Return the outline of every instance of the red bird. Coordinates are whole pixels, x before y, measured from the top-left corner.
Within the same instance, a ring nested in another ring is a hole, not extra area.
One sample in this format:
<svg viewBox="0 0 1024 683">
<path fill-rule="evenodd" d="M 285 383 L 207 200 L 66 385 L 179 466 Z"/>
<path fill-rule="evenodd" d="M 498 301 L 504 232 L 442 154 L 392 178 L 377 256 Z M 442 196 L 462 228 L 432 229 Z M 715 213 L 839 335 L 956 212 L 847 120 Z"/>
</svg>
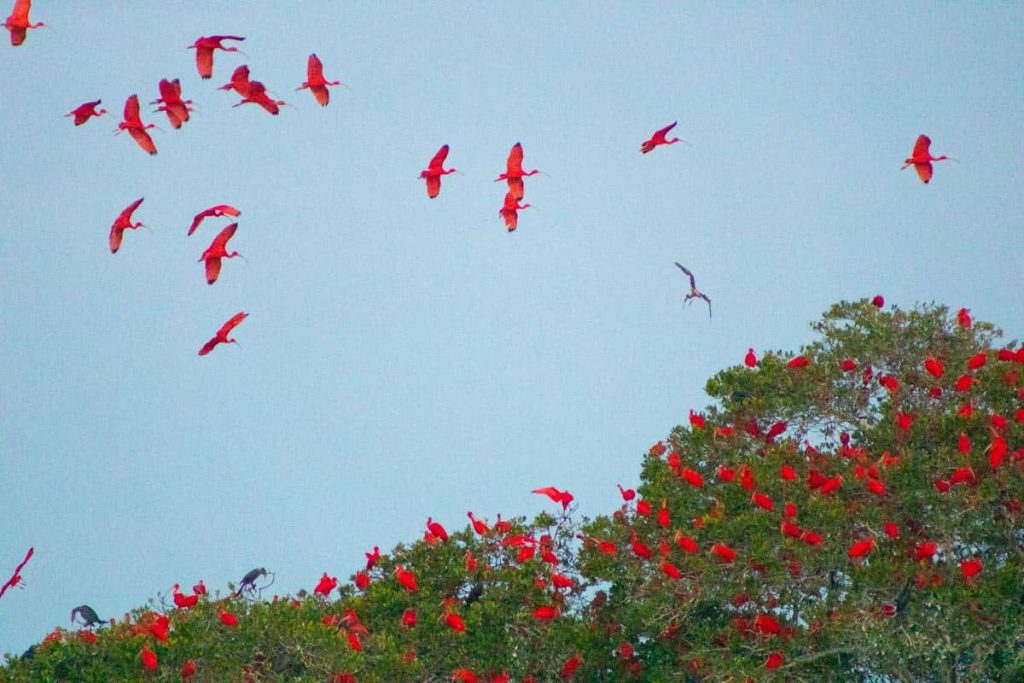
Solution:
<svg viewBox="0 0 1024 683">
<path fill-rule="evenodd" d="M 467 515 L 471 521 L 474 530 L 478 535 L 485 536 L 491 531 L 485 522 L 476 518 L 471 510 Z"/>
<path fill-rule="evenodd" d="M 876 541 L 872 536 L 851 545 L 848 552 L 849 558 L 858 558 L 863 557 L 869 553 L 876 547 Z"/>
<path fill-rule="evenodd" d="M 206 217 L 220 217 L 225 216 L 236 217 L 240 216 L 240 211 L 230 205 L 222 204 L 205 209 L 195 215 L 187 235 L 192 235 Z"/>
<path fill-rule="evenodd" d="M 196 49 L 196 62 L 199 75 L 204 79 L 212 78 L 213 60 L 213 52 L 217 49 L 230 52 L 242 52 L 236 47 L 224 47 L 221 42 L 225 40 L 244 41 L 244 37 L 225 35 L 216 35 L 198 38 L 188 49 Z"/>
<path fill-rule="evenodd" d="M 438 522 L 433 521 L 432 517 L 428 517 L 426 525 L 428 531 L 443 542 L 448 541 L 448 534 L 443 525 Z"/>
<path fill-rule="evenodd" d="M 132 223 L 131 218 L 133 213 L 138 207 L 143 202 L 144 198 L 139 198 L 123 210 L 115 220 L 111 227 L 109 238 L 109 244 L 111 252 L 115 253 L 119 250 L 122 240 L 124 230 L 129 229 L 136 229 L 145 225 L 142 222 Z"/>
<path fill-rule="evenodd" d="M 202 356 L 206 355 L 217 345 L 221 343 L 238 343 L 235 339 L 228 337 L 232 330 L 244 320 L 248 314 L 244 312 L 239 312 L 230 319 L 217 331 L 216 335 L 207 342 L 200 350 L 198 355 Z"/>
<path fill-rule="evenodd" d="M 498 176 L 495 182 L 503 180 L 507 180 L 509 192 L 516 200 L 522 199 L 524 195 L 523 177 L 531 176 L 542 172 L 536 169 L 526 172 L 522 169 L 523 151 L 522 144 L 518 142 L 513 145 L 510 151 L 507 161 L 506 172 Z"/>
<path fill-rule="evenodd" d="M 34 548 L 30 547 L 21 563 L 16 567 L 11 577 L 0 588 L 0 598 L 10 588 L 22 583 L 21 571 L 34 554 Z"/>
<path fill-rule="evenodd" d="M 335 577 L 331 577 L 325 572 L 314 589 L 314 594 L 322 595 L 326 597 L 335 589 L 339 580 Z"/>
<path fill-rule="evenodd" d="M 13 7 L 11 15 L 8 16 L 3 26 L 9 30 L 12 47 L 22 45 L 26 38 L 27 34 L 27 29 L 33 29 L 45 26 L 43 22 L 32 24 L 29 19 L 29 14 L 31 7 L 31 0 L 16 0 Z"/>
<path fill-rule="evenodd" d="M 676 266 L 689 277 L 691 292 L 684 297 L 684 302 L 688 304 L 692 302 L 693 299 L 698 298 L 705 300 L 708 304 L 709 308 L 709 320 L 712 316 L 711 299 L 695 287 L 695 278 L 691 271 L 678 262 L 674 262 Z"/>
<path fill-rule="evenodd" d="M 178 78 L 171 81 L 162 78 L 158 85 L 161 97 L 149 104 L 163 104 L 156 111 L 164 111 L 174 129 L 180 129 L 181 125 L 189 120 L 189 113 L 193 109 L 187 106 L 192 100 L 181 100 L 181 86 Z"/>
<path fill-rule="evenodd" d="M 755 367 L 757 364 L 757 358 L 753 348 L 749 348 L 747 353 L 744 358 L 744 363 L 746 367 Z"/>
<path fill-rule="evenodd" d="M 529 203 L 523 204 L 519 204 L 518 200 L 511 191 L 506 194 L 503 207 L 498 212 L 500 216 L 504 219 L 508 232 L 512 232 L 517 229 L 518 219 L 517 211 L 532 207 Z"/>
<path fill-rule="evenodd" d="M 218 88 L 218 90 L 222 90 L 229 91 L 233 90 L 238 94 L 243 97 L 247 96 L 249 85 L 249 69 L 247 65 L 241 65 L 235 69 L 232 74 L 230 82 Z"/>
<path fill-rule="evenodd" d="M 911 156 L 905 160 L 904 166 L 900 170 L 905 170 L 908 166 L 913 165 L 922 182 L 926 184 L 931 180 L 933 171 L 931 161 L 951 160 L 955 160 L 944 155 L 937 157 L 932 157 L 929 150 L 931 142 L 930 138 L 926 135 L 921 134 L 916 141 Z"/>
<path fill-rule="evenodd" d="M 567 491 L 562 491 L 552 486 L 541 488 L 531 491 L 534 493 L 548 496 L 553 501 L 561 504 L 564 511 L 574 499 L 573 495 Z"/>
<path fill-rule="evenodd" d="M 247 103 L 254 103 L 259 105 L 271 114 L 275 116 L 279 114 L 279 105 L 283 105 L 288 104 L 282 100 L 275 100 L 269 97 L 265 87 L 261 82 L 253 80 L 249 82 L 248 88 L 242 100 L 232 107 L 237 107 Z"/>
<path fill-rule="evenodd" d="M 328 86 L 345 85 L 338 81 L 329 81 L 324 78 L 322 63 L 316 54 L 310 54 L 307 63 L 307 79 L 297 90 L 309 88 L 314 95 L 318 103 L 322 106 L 328 106 L 330 97 Z"/>
<path fill-rule="evenodd" d="M 226 258 L 232 258 L 236 256 L 245 257 L 236 251 L 228 253 L 226 249 L 226 245 L 236 232 L 239 223 L 232 223 L 224 228 L 214 239 L 210 246 L 203 253 L 199 261 L 205 261 L 206 277 L 208 284 L 212 285 L 217 280 L 221 267 L 221 259 Z"/>
<path fill-rule="evenodd" d="M 670 140 L 666 138 L 668 132 L 672 130 L 677 125 L 677 121 L 655 132 L 650 139 L 642 143 L 641 152 L 645 154 L 653 150 L 656 146 L 663 145 L 670 145 L 679 142 L 686 142 L 677 137 Z"/>
<path fill-rule="evenodd" d="M 132 137 L 142 149 L 151 155 L 157 154 L 156 148 L 150 136 L 145 130 L 155 127 L 155 124 L 143 124 L 140 118 L 140 105 L 137 95 L 133 94 L 126 99 L 124 110 L 124 119 L 118 126 L 118 131 L 127 130 Z"/>
<path fill-rule="evenodd" d="M 449 151 L 449 145 L 444 144 L 437 152 L 430 161 L 427 169 L 422 171 L 419 178 L 426 180 L 426 188 L 428 197 L 433 198 L 437 197 L 441 188 L 441 176 L 456 172 L 456 169 L 452 168 L 446 170 L 442 168 Z"/>
<path fill-rule="evenodd" d="M 108 114 L 108 110 L 104 109 L 96 110 L 96 106 L 100 104 L 102 100 L 97 100 L 82 104 L 64 116 L 69 117 L 74 116 L 74 125 L 79 126 L 85 123 L 92 117 Z"/>
</svg>

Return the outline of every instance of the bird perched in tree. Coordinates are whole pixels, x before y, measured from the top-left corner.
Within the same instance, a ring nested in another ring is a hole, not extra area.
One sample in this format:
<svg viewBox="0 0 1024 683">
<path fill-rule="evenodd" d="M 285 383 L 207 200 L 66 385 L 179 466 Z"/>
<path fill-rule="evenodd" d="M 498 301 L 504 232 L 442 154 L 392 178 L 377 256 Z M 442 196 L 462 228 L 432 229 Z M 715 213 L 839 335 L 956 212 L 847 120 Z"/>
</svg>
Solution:
<svg viewBox="0 0 1024 683">
<path fill-rule="evenodd" d="M 695 278 L 691 271 L 678 262 L 674 264 L 687 275 L 689 279 L 691 289 L 690 293 L 685 296 L 684 301 L 686 304 L 692 303 L 692 299 L 699 298 L 705 300 L 709 307 L 709 320 L 712 316 L 711 299 L 699 290 L 698 290 L 695 284 Z"/>
<path fill-rule="evenodd" d="M 929 153 L 931 141 L 927 135 L 921 134 L 916 141 L 911 156 L 906 159 L 901 171 L 912 165 L 913 165 L 922 182 L 926 184 L 931 180 L 933 171 L 932 161 L 950 160 L 957 161 L 944 155 L 938 157 L 934 157 Z"/>
<path fill-rule="evenodd" d="M 255 585 L 256 580 L 262 577 L 266 577 L 268 573 L 265 568 L 255 568 L 246 573 L 241 580 L 236 591 L 232 596 L 237 598 L 244 592 L 255 593 L 256 590 Z"/>
<path fill-rule="evenodd" d="M 647 140 L 642 143 L 641 148 L 641 152 L 645 154 L 653 150 L 656 146 L 663 145 L 670 145 L 679 142 L 686 142 L 679 138 L 667 139 L 667 133 L 677 125 L 677 121 L 673 123 L 657 131 Z"/>
<path fill-rule="evenodd" d="M 87 628 L 105 623 L 98 615 L 95 610 L 88 605 L 80 605 L 72 610 L 71 615 L 71 623 L 75 624 L 76 614 Z"/>
</svg>

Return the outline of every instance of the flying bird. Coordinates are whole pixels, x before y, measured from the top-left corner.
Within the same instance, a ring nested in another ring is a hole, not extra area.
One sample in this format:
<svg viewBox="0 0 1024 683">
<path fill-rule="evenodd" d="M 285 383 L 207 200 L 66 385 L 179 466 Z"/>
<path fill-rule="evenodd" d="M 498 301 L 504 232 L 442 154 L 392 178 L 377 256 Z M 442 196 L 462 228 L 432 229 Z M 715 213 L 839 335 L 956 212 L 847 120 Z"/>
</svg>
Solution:
<svg viewBox="0 0 1024 683">
<path fill-rule="evenodd" d="M 158 153 L 150 136 L 145 130 L 156 127 L 155 124 L 143 124 L 140 118 L 140 106 L 137 94 L 133 94 L 127 98 L 124 109 L 124 119 L 118 126 L 118 131 L 127 130 L 132 137 L 141 148 L 152 156 Z"/>
<path fill-rule="evenodd" d="M 226 251 L 226 244 L 234 235 L 238 226 L 237 222 L 227 226 L 216 236 L 211 244 L 203 253 L 199 261 L 205 261 L 206 276 L 208 284 L 212 285 L 217 280 L 221 267 L 221 259 L 226 258 L 232 258 L 236 256 L 245 257 L 236 251 L 230 253 Z"/>
<path fill-rule="evenodd" d="M 519 204 L 518 199 L 514 197 L 513 192 L 509 191 L 506 195 L 503 206 L 498 213 L 504 220 L 509 233 L 517 229 L 518 216 L 517 211 L 523 209 L 532 207 L 529 203 L 525 204 Z"/>
<path fill-rule="evenodd" d="M 677 125 L 677 121 L 657 131 L 646 141 L 641 144 L 641 152 L 645 154 L 653 150 L 656 146 L 663 145 L 669 145 L 685 141 L 678 138 L 667 139 L 667 133 Z"/>
<path fill-rule="evenodd" d="M 80 105 L 75 109 L 64 116 L 67 117 L 74 117 L 74 125 L 79 126 L 87 122 L 91 117 L 108 114 L 107 109 L 101 109 L 97 112 L 96 107 L 100 104 L 102 100 L 87 102 Z"/>
<path fill-rule="evenodd" d="M 517 141 L 512 147 L 508 156 L 506 172 L 498 176 L 495 182 L 506 180 L 508 185 L 509 191 L 516 200 L 522 199 L 524 195 L 524 191 L 523 178 L 537 174 L 542 172 L 536 169 L 526 172 L 522 169 L 523 153 L 523 149 L 521 143 Z"/>
<path fill-rule="evenodd" d="M 560 503 L 564 511 L 574 499 L 574 497 L 569 491 L 562 491 L 552 486 L 541 488 L 532 491 L 532 493 L 548 496 L 553 502 Z"/>
<path fill-rule="evenodd" d="M 206 355 L 217 345 L 221 343 L 237 343 L 236 339 L 228 337 L 232 330 L 244 320 L 248 314 L 244 312 L 239 312 L 226 322 L 208 342 L 199 350 L 198 355 L 202 356 Z M 258 572 L 262 571 L 262 575 L 266 575 L 266 570 L 253 570 L 244 577 L 239 589 L 240 592 L 250 574 L 257 572 L 250 580 L 249 583 L 250 588 L 256 577 L 260 575 Z"/>
<path fill-rule="evenodd" d="M 76 616 L 80 617 L 84 625 L 88 627 L 105 623 L 98 615 L 95 610 L 88 605 L 80 605 L 72 610 L 71 615 L 71 623 L 74 624 Z"/>
<path fill-rule="evenodd" d="M 34 548 L 30 547 L 21 563 L 16 568 L 11 576 L 0 588 L 0 598 L 10 588 L 19 585 L 23 582 L 20 572 L 31 558 L 34 552 Z"/>
<path fill-rule="evenodd" d="M 338 81 L 329 81 L 324 78 L 322 63 L 316 54 L 310 54 L 308 58 L 307 67 L 307 79 L 297 90 L 309 88 L 314 95 L 318 103 L 322 106 L 328 106 L 330 97 L 328 86 L 345 85 Z"/>
<path fill-rule="evenodd" d="M 221 204 L 210 207 L 196 214 L 194 217 L 188 233 L 189 236 L 194 233 L 204 219 L 208 217 L 220 217 L 224 216 L 237 217 L 240 215 L 240 211 L 235 207 L 225 204 Z"/>
<path fill-rule="evenodd" d="M 706 295 L 696 288 L 694 276 L 691 271 L 678 262 L 674 264 L 687 275 L 689 279 L 691 290 L 689 294 L 684 298 L 684 302 L 691 303 L 693 299 L 698 298 L 705 300 L 709 307 L 709 320 L 712 316 L 711 299 Z"/>
<path fill-rule="evenodd" d="M 230 82 L 218 88 L 218 90 L 222 90 L 229 91 L 233 90 L 238 94 L 243 97 L 247 96 L 249 85 L 249 69 L 247 65 L 241 65 L 235 69 L 232 74 Z"/>
<path fill-rule="evenodd" d="M 187 49 L 196 49 L 196 62 L 199 75 L 204 79 L 210 79 L 212 75 L 214 50 L 218 49 L 228 52 L 242 52 L 236 47 L 226 47 L 221 43 L 225 40 L 244 41 L 244 37 L 225 35 L 215 35 L 199 38 Z"/>
<path fill-rule="evenodd" d="M 109 236 L 109 244 L 111 252 L 115 253 L 119 250 L 123 236 L 123 232 L 127 229 L 136 229 L 145 225 L 141 222 L 133 223 L 131 219 L 133 213 L 143 201 L 145 197 L 141 197 L 129 205 L 121 212 L 112 224 Z"/>
<path fill-rule="evenodd" d="M 259 105 L 271 114 L 276 116 L 279 112 L 279 105 L 288 104 L 282 100 L 274 100 L 268 96 L 265 86 L 260 81 L 249 81 L 249 86 L 246 93 L 241 101 L 232 107 L 237 107 L 247 103 L 254 103 Z"/>
<path fill-rule="evenodd" d="M 911 165 L 913 165 L 921 181 L 926 184 L 931 180 L 933 171 L 932 161 L 950 160 L 957 161 L 944 155 L 937 157 L 932 157 L 929 150 L 931 141 L 927 135 L 921 134 L 916 141 L 911 156 L 905 160 L 904 165 L 900 170 L 902 171 Z"/>
<path fill-rule="evenodd" d="M 32 24 L 29 19 L 29 13 L 31 9 L 31 0 L 16 0 L 13 7 L 11 15 L 7 17 L 3 26 L 9 30 L 10 34 L 10 38 L 12 46 L 19 46 L 23 44 L 27 35 L 27 29 L 33 29 L 45 26 L 43 22 Z"/>
<path fill-rule="evenodd" d="M 456 172 L 455 168 L 443 169 L 443 165 L 449 152 L 449 145 L 445 144 L 438 151 L 430 161 L 427 169 L 422 171 L 419 177 L 426 180 L 426 188 L 428 197 L 433 198 L 437 197 L 441 188 L 441 176 Z"/>
<path fill-rule="evenodd" d="M 181 125 L 189 120 L 189 112 L 193 110 L 186 105 L 192 104 L 192 100 L 181 100 L 181 86 L 178 78 L 171 81 L 162 78 L 158 85 L 161 97 L 149 104 L 163 104 L 155 111 L 164 111 L 174 129 L 180 129 Z"/>
</svg>

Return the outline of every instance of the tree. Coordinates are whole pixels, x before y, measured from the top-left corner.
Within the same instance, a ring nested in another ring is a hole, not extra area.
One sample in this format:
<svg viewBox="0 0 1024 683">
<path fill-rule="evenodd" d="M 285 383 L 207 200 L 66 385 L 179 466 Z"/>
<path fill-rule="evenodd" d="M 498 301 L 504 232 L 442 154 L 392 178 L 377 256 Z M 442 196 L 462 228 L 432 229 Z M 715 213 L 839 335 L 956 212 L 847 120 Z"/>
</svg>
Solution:
<svg viewBox="0 0 1024 683">
<path fill-rule="evenodd" d="M 108 628 L 75 632 L 56 629 L 26 658 L 9 658 L 0 681 L 178 680 L 187 674 L 201 680 L 444 681 L 570 680 L 779 681 L 1016 681 L 1024 677 L 1024 532 L 1021 521 L 1024 492 L 1024 350 L 994 347 L 1000 331 L 935 305 L 887 312 L 862 300 L 837 304 L 812 326 L 820 337 L 797 355 L 775 352 L 720 372 L 705 387 L 714 403 L 644 455 L 638 491 L 623 491 L 623 506 L 609 516 L 578 521 L 568 512 L 489 524 L 478 520 L 451 535 L 430 525 L 422 540 L 376 556 L 339 588 L 326 572 L 312 595 L 266 600 L 199 595 L 192 607 L 174 607 L 162 596 Z"/>
</svg>

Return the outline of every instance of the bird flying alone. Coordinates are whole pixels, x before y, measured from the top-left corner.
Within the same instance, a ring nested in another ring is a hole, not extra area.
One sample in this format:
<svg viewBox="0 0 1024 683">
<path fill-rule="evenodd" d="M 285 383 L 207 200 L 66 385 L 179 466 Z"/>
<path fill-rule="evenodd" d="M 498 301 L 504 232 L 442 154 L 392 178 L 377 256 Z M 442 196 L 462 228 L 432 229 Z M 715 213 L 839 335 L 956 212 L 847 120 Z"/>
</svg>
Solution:
<svg viewBox="0 0 1024 683">
<path fill-rule="evenodd" d="M 237 326 L 246 318 L 248 314 L 244 312 L 239 312 L 222 325 L 213 338 L 212 338 L 199 350 L 198 355 L 203 356 L 207 355 L 216 345 L 223 343 L 233 343 L 237 344 L 237 339 L 227 337 L 236 326 Z"/>
<path fill-rule="evenodd" d="M 227 242 L 233 237 L 238 227 L 238 223 L 232 223 L 224 228 L 214 239 L 210 246 L 203 253 L 199 261 L 205 261 L 206 276 L 208 284 L 212 285 L 217 279 L 219 275 L 223 258 L 231 258 L 242 255 L 237 252 L 227 252 L 226 247 Z"/>
<path fill-rule="evenodd" d="M 31 8 L 31 0 L 16 0 L 13 7 L 11 15 L 8 16 L 3 25 L 10 33 L 11 46 L 19 46 L 23 44 L 26 38 L 28 29 L 33 29 L 45 26 L 43 22 L 32 24 L 29 19 L 29 15 Z"/>
<path fill-rule="evenodd" d="M 345 85 L 338 81 L 329 81 L 324 78 L 322 62 L 315 54 L 310 54 L 308 58 L 307 67 L 307 79 L 297 90 L 309 88 L 319 104 L 326 107 L 329 103 L 330 97 L 328 86 Z"/>
<path fill-rule="evenodd" d="M 242 52 L 236 47 L 226 47 L 221 43 L 225 40 L 244 41 L 245 37 L 226 35 L 215 35 L 199 38 L 187 49 L 196 49 L 196 62 L 198 72 L 202 79 L 210 79 L 212 75 L 214 50 L 218 49 L 228 52 Z"/>
<path fill-rule="evenodd" d="M 91 117 L 96 116 L 105 115 L 109 112 L 105 109 L 96 110 L 96 107 L 100 104 L 102 100 L 87 102 L 80 105 L 75 109 L 64 116 L 69 117 L 74 117 L 74 125 L 79 126 L 87 122 Z"/>
<path fill-rule="evenodd" d="M 142 222 L 132 223 L 132 214 L 139 206 L 143 201 L 145 197 L 141 197 L 124 209 L 118 216 L 112 224 L 109 236 L 109 244 L 111 253 L 115 253 L 119 250 L 122 240 L 125 229 L 136 229 L 145 225 Z"/>
<path fill-rule="evenodd" d="M 221 204 L 210 207 L 196 214 L 193 219 L 192 223 L 187 234 L 192 235 L 200 225 L 205 218 L 210 217 L 220 217 L 225 216 L 236 217 L 240 216 L 240 211 L 235 207 L 225 204 Z"/>
<path fill-rule="evenodd" d="M 441 147 L 430 161 L 427 169 L 422 171 L 419 177 L 426 180 L 426 187 L 428 198 L 436 198 L 440 192 L 441 186 L 441 176 L 456 172 L 455 168 L 444 169 L 443 165 L 449 152 L 449 145 L 446 144 Z"/>
<path fill-rule="evenodd" d="M 919 177 L 923 183 L 928 184 L 932 177 L 933 169 L 931 162 L 945 160 L 957 161 L 945 155 L 934 157 L 930 154 L 930 149 L 931 140 L 927 135 L 921 134 L 916 141 L 911 156 L 905 160 L 904 165 L 900 170 L 904 170 L 909 166 L 913 165 Z"/>
<path fill-rule="evenodd" d="M 522 199 L 524 195 L 524 189 L 523 178 L 537 174 L 542 172 L 536 169 L 526 172 L 522 169 L 523 153 L 523 149 L 521 143 L 517 142 L 512 147 L 507 159 L 507 167 L 506 172 L 498 176 L 495 182 L 506 180 L 508 185 L 509 191 L 516 200 Z"/>
<path fill-rule="evenodd" d="M 678 138 L 667 139 L 667 133 L 677 125 L 677 121 L 673 123 L 655 132 L 650 139 L 642 143 L 641 148 L 641 152 L 645 154 L 653 150 L 656 146 L 663 145 L 670 145 L 679 142 L 686 142 Z"/>
<path fill-rule="evenodd" d="M 711 299 L 706 295 L 696 288 L 694 276 L 691 271 L 678 262 L 674 264 L 687 275 L 689 279 L 691 289 L 690 293 L 685 296 L 684 301 L 686 304 L 692 303 L 692 299 L 699 298 L 704 300 L 707 302 L 709 309 L 709 320 L 712 316 Z"/>
<path fill-rule="evenodd" d="M 127 98 L 124 109 L 124 119 L 118 126 L 118 131 L 127 130 L 132 137 L 141 148 L 152 156 L 158 153 L 150 135 L 146 131 L 150 128 L 154 128 L 156 124 L 143 124 L 140 118 L 140 105 L 137 94 L 133 94 Z"/>
</svg>

